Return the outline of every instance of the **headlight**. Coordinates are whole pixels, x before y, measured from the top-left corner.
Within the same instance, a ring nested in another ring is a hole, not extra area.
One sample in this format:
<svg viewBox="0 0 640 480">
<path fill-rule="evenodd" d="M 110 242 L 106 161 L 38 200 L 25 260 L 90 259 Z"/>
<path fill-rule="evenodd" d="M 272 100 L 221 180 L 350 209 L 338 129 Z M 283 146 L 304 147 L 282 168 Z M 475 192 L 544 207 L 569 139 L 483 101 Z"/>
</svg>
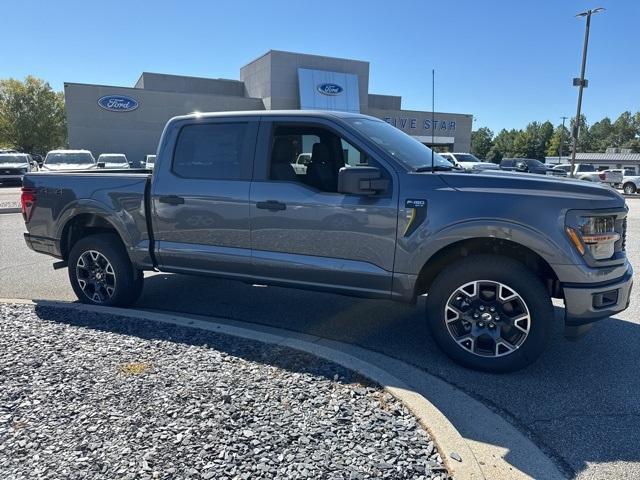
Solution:
<svg viewBox="0 0 640 480">
<path fill-rule="evenodd" d="M 28 168 L 22 168 L 21 167 L 20 171 L 23 175 L 24 174 L 28 172 Z"/>
<path fill-rule="evenodd" d="M 567 226 L 566 233 L 579 252 L 583 255 L 588 251 L 595 260 L 602 260 L 610 258 L 615 254 L 615 243 L 620 239 L 620 235 L 615 231 L 615 216 L 589 216 L 579 218 L 579 224 L 577 229 Z"/>
</svg>

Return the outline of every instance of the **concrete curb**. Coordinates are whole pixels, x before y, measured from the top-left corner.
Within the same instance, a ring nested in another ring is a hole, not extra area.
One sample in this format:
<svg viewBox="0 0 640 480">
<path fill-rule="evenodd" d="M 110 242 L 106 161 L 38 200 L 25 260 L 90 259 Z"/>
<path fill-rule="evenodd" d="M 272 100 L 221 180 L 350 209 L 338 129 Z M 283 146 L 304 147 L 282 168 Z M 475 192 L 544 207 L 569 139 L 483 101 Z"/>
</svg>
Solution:
<svg viewBox="0 0 640 480">
<path fill-rule="evenodd" d="M 403 402 L 433 436 L 445 463 L 456 479 L 527 479 L 534 478 L 557 479 L 565 478 L 550 459 L 530 440 L 504 419 L 493 412 L 484 405 L 448 383 L 417 368 L 388 356 L 339 342 L 271 327 L 225 319 L 143 310 L 114 308 L 55 301 L 0 299 L 1 303 L 31 304 L 89 312 L 105 313 L 135 319 L 143 319 L 201 329 L 267 343 L 286 346 L 321 357 L 355 371 L 383 386 L 390 393 Z M 454 461 L 451 456 L 455 451 L 463 461 Z"/>
<path fill-rule="evenodd" d="M 21 208 L 19 207 L 9 207 L 7 208 L 0 208 L 0 214 L 19 213 L 21 213 Z"/>
</svg>

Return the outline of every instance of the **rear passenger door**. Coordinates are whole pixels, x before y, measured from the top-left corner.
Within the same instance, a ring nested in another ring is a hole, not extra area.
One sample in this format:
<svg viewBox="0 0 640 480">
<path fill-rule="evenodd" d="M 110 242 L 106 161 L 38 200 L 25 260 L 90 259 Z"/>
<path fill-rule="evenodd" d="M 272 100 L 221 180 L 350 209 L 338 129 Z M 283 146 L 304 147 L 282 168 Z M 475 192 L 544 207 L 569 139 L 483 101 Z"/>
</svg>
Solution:
<svg viewBox="0 0 640 480">
<path fill-rule="evenodd" d="M 183 124 L 176 124 L 163 144 L 174 145 L 173 151 L 166 151 L 155 169 L 151 195 L 153 228 L 157 260 L 161 269 L 167 271 L 191 273 L 208 273 L 242 277 L 250 276 L 251 270 L 251 254 L 249 213 L 249 191 L 259 118 L 248 116 L 195 120 L 189 119 Z"/>
</svg>

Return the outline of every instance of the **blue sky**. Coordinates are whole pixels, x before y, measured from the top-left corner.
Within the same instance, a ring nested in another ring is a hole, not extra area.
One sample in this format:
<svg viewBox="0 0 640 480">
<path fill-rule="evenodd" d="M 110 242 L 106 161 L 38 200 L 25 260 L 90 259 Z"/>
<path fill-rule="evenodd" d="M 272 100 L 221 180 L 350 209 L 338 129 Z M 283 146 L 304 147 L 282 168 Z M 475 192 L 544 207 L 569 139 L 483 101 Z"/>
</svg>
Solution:
<svg viewBox="0 0 640 480">
<path fill-rule="evenodd" d="M 0 78 L 21 78 L 30 74 L 46 79 L 56 89 L 63 89 L 63 81 L 132 86 L 142 71 L 238 79 L 240 67 L 268 50 L 274 49 L 366 60 L 370 62 L 370 93 L 402 95 L 404 109 L 431 110 L 431 69 L 436 68 L 436 110 L 474 114 L 474 128 L 522 128 L 531 120 L 560 122 L 560 115 L 574 116 L 577 92 L 570 80 L 578 76 L 585 21 L 573 16 L 584 9 L 605 6 L 606 12 L 593 16 L 587 70 L 589 86 L 585 92 L 583 110 L 590 124 L 604 116 L 615 117 L 625 110 L 640 111 L 640 0 L 591 0 L 417 1 L 391 2 L 331 0 L 295 1 L 42 1 L 20 0 L 3 4 L 3 41 L 0 50 Z"/>
</svg>

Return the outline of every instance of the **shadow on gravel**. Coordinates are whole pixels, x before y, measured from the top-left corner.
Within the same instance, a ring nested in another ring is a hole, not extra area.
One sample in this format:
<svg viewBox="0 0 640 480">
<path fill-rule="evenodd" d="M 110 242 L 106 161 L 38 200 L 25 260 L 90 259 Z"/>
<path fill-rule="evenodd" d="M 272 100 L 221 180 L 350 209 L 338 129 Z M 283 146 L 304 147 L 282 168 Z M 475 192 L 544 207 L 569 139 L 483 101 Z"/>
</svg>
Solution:
<svg viewBox="0 0 640 480">
<path fill-rule="evenodd" d="M 65 309 L 63 303 L 52 307 L 50 301 L 42 301 L 42 304 L 36 303 L 35 310 L 40 319 L 117 334 L 137 337 L 141 339 L 155 341 L 165 341 L 199 347 L 211 348 L 239 358 L 272 366 L 292 372 L 308 374 L 347 384 L 355 384 L 365 387 L 379 389 L 380 387 L 361 375 L 326 360 L 317 358 L 310 354 L 275 344 L 266 350 L 263 343 L 248 339 L 239 339 L 227 335 L 200 329 L 142 319 L 134 319 L 101 313 L 83 312 L 80 316 L 76 310 Z"/>
<path fill-rule="evenodd" d="M 427 330 L 422 308 L 385 301 L 358 299 L 337 295 L 274 287 L 258 288 L 237 282 L 177 275 L 159 274 L 146 277 L 144 292 L 136 307 L 197 314 L 267 325 L 353 344 L 394 357 L 416 366 L 454 385 L 484 403 L 524 431 L 554 459 L 565 472 L 575 475 L 595 464 L 630 462 L 630 471 L 640 472 L 640 443 L 636 440 L 640 427 L 640 377 L 636 360 L 640 357 L 640 325 L 612 318 L 598 322 L 586 337 L 574 343 L 563 338 L 563 308 L 556 308 L 556 325 L 549 347 L 538 362 L 522 371 L 505 375 L 493 375 L 471 371 L 455 365 L 438 350 Z M 508 454 L 506 458 L 514 467 L 526 472 L 518 459 Z M 447 405 L 437 405 L 445 414 L 449 414 Z M 474 438 L 486 442 L 488 438 Z M 606 470 L 598 470 L 601 477 Z"/>
</svg>

